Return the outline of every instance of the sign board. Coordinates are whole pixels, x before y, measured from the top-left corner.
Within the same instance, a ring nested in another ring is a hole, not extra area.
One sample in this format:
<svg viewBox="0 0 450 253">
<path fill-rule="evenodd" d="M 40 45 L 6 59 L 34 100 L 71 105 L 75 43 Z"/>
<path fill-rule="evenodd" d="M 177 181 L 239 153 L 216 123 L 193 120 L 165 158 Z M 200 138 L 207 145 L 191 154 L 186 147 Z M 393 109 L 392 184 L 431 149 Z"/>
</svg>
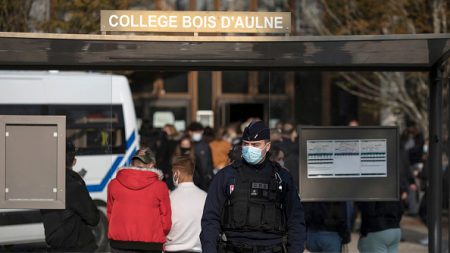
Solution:
<svg viewBox="0 0 450 253">
<path fill-rule="evenodd" d="M 287 34 L 291 32 L 291 12 L 219 12 L 213 11 L 209 12 L 193 11 L 155 11 L 101 10 L 101 32 L 164 32 L 187 33 L 280 33 Z"/>
<path fill-rule="evenodd" d="M 0 146 L 5 148 L 0 149 L 0 208 L 20 208 L 43 209 L 65 209 L 65 138 L 66 120 L 65 116 L 6 116 L 0 115 Z"/>
<path fill-rule="evenodd" d="M 398 152 L 398 136 L 396 127 L 299 127 L 300 143 L 300 194 L 303 201 L 310 201 L 369 200 L 398 200 L 399 192 L 397 156 Z"/>
</svg>

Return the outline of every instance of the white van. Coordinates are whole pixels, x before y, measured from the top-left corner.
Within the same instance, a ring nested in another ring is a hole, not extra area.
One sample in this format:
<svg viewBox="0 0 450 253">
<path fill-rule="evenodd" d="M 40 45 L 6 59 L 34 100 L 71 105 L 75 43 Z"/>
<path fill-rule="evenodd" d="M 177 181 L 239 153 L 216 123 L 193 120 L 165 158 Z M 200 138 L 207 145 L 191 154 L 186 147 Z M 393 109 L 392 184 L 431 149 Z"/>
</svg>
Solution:
<svg viewBox="0 0 450 253">
<path fill-rule="evenodd" d="M 106 213 L 107 185 L 114 176 L 118 168 L 128 162 L 132 154 L 136 151 L 139 141 L 136 123 L 136 117 L 128 80 L 123 76 L 94 73 L 47 71 L 0 71 L 0 115 L 66 115 L 66 135 L 78 147 L 77 163 L 74 169 L 82 174 L 92 198 L 103 212 L 100 223 L 94 231 L 101 249 L 107 242 L 106 234 L 107 228 Z M 12 210 L 0 209 L 0 245 L 41 242 L 45 239 L 43 227 L 39 210 Z"/>
</svg>

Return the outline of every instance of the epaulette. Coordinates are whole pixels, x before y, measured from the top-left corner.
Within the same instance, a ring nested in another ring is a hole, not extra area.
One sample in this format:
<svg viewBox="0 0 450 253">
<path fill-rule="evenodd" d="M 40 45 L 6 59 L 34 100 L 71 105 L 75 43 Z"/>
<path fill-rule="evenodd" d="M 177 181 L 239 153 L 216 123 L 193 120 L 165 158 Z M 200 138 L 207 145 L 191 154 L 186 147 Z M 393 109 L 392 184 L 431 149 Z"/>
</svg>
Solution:
<svg viewBox="0 0 450 253">
<path fill-rule="evenodd" d="M 276 172 L 279 172 L 283 170 L 284 169 L 279 163 L 275 161 L 269 160 L 271 162 L 272 168 L 274 168 Z"/>
<path fill-rule="evenodd" d="M 236 169 L 240 168 L 243 164 L 241 160 L 237 160 L 233 161 L 230 165 L 232 167 L 235 169 Z"/>
</svg>

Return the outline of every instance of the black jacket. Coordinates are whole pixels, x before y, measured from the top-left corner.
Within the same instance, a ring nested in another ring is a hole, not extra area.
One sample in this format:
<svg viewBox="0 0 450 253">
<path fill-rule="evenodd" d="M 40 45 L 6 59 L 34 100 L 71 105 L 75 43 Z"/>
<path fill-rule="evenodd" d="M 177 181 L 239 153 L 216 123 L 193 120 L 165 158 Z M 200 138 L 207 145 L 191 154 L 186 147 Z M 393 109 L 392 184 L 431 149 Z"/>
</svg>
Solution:
<svg viewBox="0 0 450 253">
<path fill-rule="evenodd" d="M 229 197 L 234 188 L 235 176 L 235 169 L 232 164 L 219 171 L 213 180 L 209 189 L 204 208 L 202 219 L 202 231 L 200 236 L 203 252 L 213 253 L 217 252 L 219 235 L 222 231 L 221 224 L 221 217 L 225 202 Z M 296 253 L 303 252 L 306 238 L 306 232 L 303 207 L 300 201 L 297 188 L 294 184 L 292 177 L 287 170 L 281 169 L 280 174 L 285 190 L 285 196 L 284 201 L 287 229 L 287 247 L 288 253 Z M 278 234 L 266 233 L 263 231 L 253 231 L 237 232 L 227 231 L 226 234 L 228 241 L 232 244 L 240 244 L 244 243 L 251 245 L 265 246 L 278 244 L 282 242 L 283 238 Z M 261 165 L 251 165 L 243 161 L 235 161 L 238 163 L 244 163 L 243 169 L 260 170 L 272 170 L 272 163 L 266 159 Z"/>
<path fill-rule="evenodd" d="M 194 148 L 196 164 L 195 163 L 194 182 L 199 188 L 207 192 L 213 175 L 213 169 L 212 156 L 209 144 L 202 140 L 198 142 L 194 142 Z"/>
<path fill-rule="evenodd" d="M 74 251 L 94 251 L 97 247 L 94 236 L 89 225 L 94 226 L 98 224 L 99 220 L 99 213 L 86 188 L 86 186 L 79 174 L 71 170 L 66 170 L 66 209 L 62 210 L 41 210 L 45 231 L 46 242 L 53 250 Z"/>
<path fill-rule="evenodd" d="M 358 203 L 361 213 L 361 227 L 360 232 L 362 236 L 366 236 L 369 232 L 377 232 L 382 231 L 388 229 L 396 228 L 400 228 L 400 223 L 403 213 L 403 209 L 400 201 L 387 201 L 383 202 L 362 202 Z"/>
<path fill-rule="evenodd" d="M 317 231 L 324 231 L 345 232 L 349 230 L 347 226 L 346 202 L 307 202 L 303 203 L 305 210 L 305 217 L 306 225 L 308 230 Z"/>
</svg>

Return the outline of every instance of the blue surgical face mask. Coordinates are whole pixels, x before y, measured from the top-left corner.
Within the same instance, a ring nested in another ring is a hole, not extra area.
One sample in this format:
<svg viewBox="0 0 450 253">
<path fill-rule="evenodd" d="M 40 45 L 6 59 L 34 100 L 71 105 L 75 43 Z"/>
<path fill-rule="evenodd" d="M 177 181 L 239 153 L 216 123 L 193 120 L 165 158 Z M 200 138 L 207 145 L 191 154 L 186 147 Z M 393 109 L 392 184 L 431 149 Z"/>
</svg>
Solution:
<svg viewBox="0 0 450 253">
<path fill-rule="evenodd" d="M 243 157 L 248 163 L 253 164 L 257 164 L 260 162 L 261 162 L 264 157 L 262 153 L 264 152 L 260 149 L 252 146 L 243 146 L 242 149 L 242 155 Z M 265 147 L 264 145 L 264 147 L 263 150 Z"/>
</svg>

